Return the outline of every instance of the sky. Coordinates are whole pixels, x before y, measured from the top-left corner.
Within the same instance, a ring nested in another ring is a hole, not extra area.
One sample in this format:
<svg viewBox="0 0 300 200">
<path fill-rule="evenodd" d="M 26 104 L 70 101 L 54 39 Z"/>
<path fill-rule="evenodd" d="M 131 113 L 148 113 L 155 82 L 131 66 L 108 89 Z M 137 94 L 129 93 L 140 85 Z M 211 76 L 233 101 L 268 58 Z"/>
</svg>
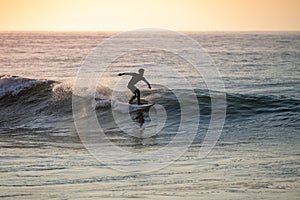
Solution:
<svg viewBox="0 0 300 200">
<path fill-rule="evenodd" d="M 293 30 L 300 31 L 300 0 L 0 0 L 0 30 L 4 31 L 19 30 L 36 30 L 59 31 L 92 31 L 115 30 L 130 30 L 142 28 L 161 28 L 173 30 L 200 31 L 258 31 L 256 30 L 268 31 Z"/>
</svg>

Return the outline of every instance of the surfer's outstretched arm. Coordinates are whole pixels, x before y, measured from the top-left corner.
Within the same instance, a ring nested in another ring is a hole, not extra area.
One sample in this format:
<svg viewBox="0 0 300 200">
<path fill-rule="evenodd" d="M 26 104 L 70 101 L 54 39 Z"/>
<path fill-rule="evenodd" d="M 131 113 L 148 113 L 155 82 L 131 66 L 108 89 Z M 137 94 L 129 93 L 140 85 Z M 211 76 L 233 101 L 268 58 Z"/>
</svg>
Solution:
<svg viewBox="0 0 300 200">
<path fill-rule="evenodd" d="M 137 73 L 119 73 L 118 76 L 127 75 L 131 75 L 132 76 L 136 74 Z"/>
<path fill-rule="evenodd" d="M 149 89 L 151 89 L 151 86 L 149 82 L 144 78 L 142 80 L 147 84 Z"/>
</svg>

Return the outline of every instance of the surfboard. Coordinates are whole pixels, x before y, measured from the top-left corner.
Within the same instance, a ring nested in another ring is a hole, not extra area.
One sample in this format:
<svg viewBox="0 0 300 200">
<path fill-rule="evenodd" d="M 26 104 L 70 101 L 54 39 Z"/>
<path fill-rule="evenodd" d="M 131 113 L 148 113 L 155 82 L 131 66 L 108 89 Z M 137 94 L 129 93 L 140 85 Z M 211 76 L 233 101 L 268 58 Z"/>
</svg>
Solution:
<svg viewBox="0 0 300 200">
<path fill-rule="evenodd" d="M 112 109 L 114 109 L 114 110 L 119 112 L 126 113 L 131 112 L 129 113 L 140 111 L 148 111 L 146 110 L 150 108 L 150 107 L 154 105 L 154 103 L 152 104 L 148 104 L 146 103 L 138 105 L 139 104 L 129 104 L 124 102 L 116 101 L 112 101 Z"/>
<path fill-rule="evenodd" d="M 146 110 L 150 108 L 150 107 L 154 105 L 155 104 L 139 104 L 141 105 L 135 104 L 129 104 L 129 112 L 133 112 Z"/>
</svg>

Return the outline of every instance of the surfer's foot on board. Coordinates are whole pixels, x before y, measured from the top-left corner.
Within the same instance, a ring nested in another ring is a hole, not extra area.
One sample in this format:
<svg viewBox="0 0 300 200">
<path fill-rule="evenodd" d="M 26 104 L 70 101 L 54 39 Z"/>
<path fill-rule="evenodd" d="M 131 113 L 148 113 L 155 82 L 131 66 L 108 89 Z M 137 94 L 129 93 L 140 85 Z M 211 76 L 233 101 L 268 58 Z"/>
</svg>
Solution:
<svg viewBox="0 0 300 200">
<path fill-rule="evenodd" d="M 131 104 L 134 104 L 133 100 L 131 100 L 127 103 Z M 142 105 L 142 103 L 140 102 L 135 103 L 138 105 Z"/>
<path fill-rule="evenodd" d="M 133 100 L 131 100 L 127 103 L 131 104 L 134 104 Z M 140 105 L 142 103 L 137 103 L 135 104 Z"/>
</svg>

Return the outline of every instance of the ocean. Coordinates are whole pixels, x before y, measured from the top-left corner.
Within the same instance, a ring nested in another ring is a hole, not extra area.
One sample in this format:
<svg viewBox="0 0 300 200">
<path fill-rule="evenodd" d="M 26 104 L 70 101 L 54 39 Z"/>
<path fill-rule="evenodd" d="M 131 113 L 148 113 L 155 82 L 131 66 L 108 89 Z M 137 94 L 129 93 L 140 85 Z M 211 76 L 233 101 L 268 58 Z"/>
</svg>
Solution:
<svg viewBox="0 0 300 200">
<path fill-rule="evenodd" d="M 298 199 L 300 194 L 300 132 L 300 32 L 184 32 L 167 35 L 145 31 L 139 36 L 113 32 L 0 32 L 0 199 L 192 199 Z M 126 88 L 131 75 L 118 76 L 118 73 L 136 73 L 141 67 L 145 70 L 144 76 L 152 86 L 150 90 L 144 82 L 136 84 L 141 91 L 142 102 L 155 103 L 150 109 L 139 112 L 129 112 L 127 103 L 133 94 Z M 104 45 L 105 40 L 114 42 Z M 145 38 L 151 43 L 143 44 Z"/>
</svg>

